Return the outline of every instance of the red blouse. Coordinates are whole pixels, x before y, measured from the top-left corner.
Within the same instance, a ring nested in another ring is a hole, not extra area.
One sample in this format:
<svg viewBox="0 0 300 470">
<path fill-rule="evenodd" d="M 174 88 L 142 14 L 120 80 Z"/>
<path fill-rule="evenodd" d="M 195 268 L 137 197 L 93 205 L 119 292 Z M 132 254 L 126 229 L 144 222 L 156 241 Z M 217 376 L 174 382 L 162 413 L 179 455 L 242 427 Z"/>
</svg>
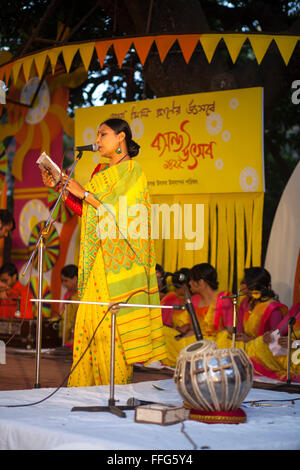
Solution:
<svg viewBox="0 0 300 470">
<path fill-rule="evenodd" d="M 69 192 L 68 196 L 65 200 L 65 204 L 76 214 L 79 216 L 83 215 L 82 214 L 82 200 L 71 193 Z M 107 168 L 107 164 L 99 163 L 96 167 L 93 172 L 91 176 L 91 178 L 97 173 Z"/>
</svg>

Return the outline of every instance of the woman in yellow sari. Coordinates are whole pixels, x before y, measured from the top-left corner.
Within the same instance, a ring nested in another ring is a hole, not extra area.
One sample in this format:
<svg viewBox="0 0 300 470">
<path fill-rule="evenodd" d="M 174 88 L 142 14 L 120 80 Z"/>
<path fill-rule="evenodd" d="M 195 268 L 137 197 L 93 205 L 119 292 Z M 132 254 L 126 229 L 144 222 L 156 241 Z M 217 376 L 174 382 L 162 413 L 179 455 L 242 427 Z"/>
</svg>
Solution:
<svg viewBox="0 0 300 470">
<path fill-rule="evenodd" d="M 253 354 L 249 348 L 249 352 L 252 356 L 252 361 L 257 375 L 261 375 L 281 381 L 287 381 L 288 365 L 288 339 L 287 335 L 288 331 L 288 323 L 291 318 L 294 318 L 295 322 L 292 328 L 291 343 L 295 340 L 300 340 L 300 302 L 292 306 L 288 313 L 278 325 L 276 329 L 280 332 L 279 338 L 272 338 L 272 332 L 268 332 L 256 339 L 253 349 Z M 291 348 L 290 377 L 291 382 L 300 382 L 300 348 L 296 349 Z M 273 349 L 271 345 L 277 342 L 279 348 Z"/>
<path fill-rule="evenodd" d="M 269 331 L 258 337 L 248 349 L 248 354 L 251 354 L 251 358 L 257 375 L 261 375 L 281 381 L 286 381 L 288 370 L 288 324 L 293 319 L 292 326 L 291 343 L 295 340 L 300 340 L 300 301 L 292 306 L 287 314 L 276 327 L 277 333 L 274 338 L 274 331 Z M 290 380 L 294 382 L 300 382 L 300 347 L 296 351 L 291 347 Z M 300 293 L 300 280 L 297 287 Z"/>
<path fill-rule="evenodd" d="M 271 287 L 271 277 L 268 271 L 261 267 L 253 267 L 245 269 L 244 278 L 242 282 L 246 296 L 242 301 L 239 308 L 238 322 L 235 347 L 244 349 L 254 365 L 254 372 L 258 375 L 264 375 L 255 367 L 258 357 L 264 354 L 259 345 L 263 342 L 263 337 L 266 332 L 276 329 L 278 325 L 286 314 L 288 310 L 287 306 L 279 302 Z M 232 348 L 232 340 L 231 335 L 225 332 L 221 332 L 216 339 L 217 344 L 219 348 Z"/>
<path fill-rule="evenodd" d="M 159 305 L 159 299 L 155 269 L 154 243 L 151 239 L 151 207 L 146 178 L 139 164 L 132 160 L 139 152 L 139 146 L 132 139 L 131 130 L 127 122 L 120 119 L 109 119 L 100 125 L 96 142 L 102 156 L 108 158 L 108 165 L 101 164 L 95 169 L 90 181 L 84 188 L 71 177 L 67 186 L 69 194 L 65 202 L 82 217 L 81 224 L 81 240 L 78 271 L 78 293 L 81 301 L 93 301 L 103 303 L 125 303 L 149 305 Z M 115 365 L 115 384 L 125 384 L 131 382 L 134 362 L 148 363 L 160 360 L 166 355 L 162 327 L 161 309 L 141 307 L 116 308 Z M 109 384 L 110 379 L 111 327 L 111 315 L 106 306 L 96 305 L 80 304 L 77 312 L 74 336 L 73 361 L 73 370 L 69 378 L 68 386 L 85 386 Z"/>
</svg>

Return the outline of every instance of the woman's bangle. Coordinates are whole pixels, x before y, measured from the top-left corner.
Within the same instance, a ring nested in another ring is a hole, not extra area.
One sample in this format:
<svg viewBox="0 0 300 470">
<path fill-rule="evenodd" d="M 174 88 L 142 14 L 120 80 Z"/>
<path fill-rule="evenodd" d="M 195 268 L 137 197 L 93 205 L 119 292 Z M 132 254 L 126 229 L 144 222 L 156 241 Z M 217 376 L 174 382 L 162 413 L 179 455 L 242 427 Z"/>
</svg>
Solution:
<svg viewBox="0 0 300 470">
<path fill-rule="evenodd" d="M 89 193 L 90 195 L 89 191 L 85 191 L 84 194 L 83 198 L 81 199 L 84 200 L 88 197 Z"/>
</svg>

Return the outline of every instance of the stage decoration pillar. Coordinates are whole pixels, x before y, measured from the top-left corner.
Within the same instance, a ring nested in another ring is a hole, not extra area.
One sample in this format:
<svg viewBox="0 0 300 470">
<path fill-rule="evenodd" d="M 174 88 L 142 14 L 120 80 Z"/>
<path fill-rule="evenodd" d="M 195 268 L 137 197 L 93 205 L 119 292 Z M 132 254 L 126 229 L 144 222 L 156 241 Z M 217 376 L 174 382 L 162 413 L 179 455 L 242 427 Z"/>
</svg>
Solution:
<svg viewBox="0 0 300 470">
<path fill-rule="evenodd" d="M 8 169 L 8 158 L 4 144 L 0 141 L 0 209 L 6 209 L 7 207 L 7 181 L 6 181 Z M 4 264 L 3 263 L 3 257 L 4 241 L 3 237 L 0 241 L 0 265 Z"/>
<path fill-rule="evenodd" d="M 55 203 L 56 195 L 42 184 L 41 172 L 35 161 L 44 150 L 61 168 L 63 164 L 63 132 L 72 137 L 74 133 L 74 120 L 68 116 L 67 111 L 69 100 L 69 88 L 77 86 L 86 78 L 86 73 L 82 66 L 71 74 L 66 74 L 64 69 L 60 64 L 56 64 L 56 72 L 45 74 L 42 80 L 35 74 L 44 69 L 40 64 L 41 58 L 36 56 L 34 63 L 27 67 L 18 69 L 14 67 L 9 93 L 15 103 L 8 102 L 6 107 L 8 123 L 0 127 L 0 136 L 2 140 L 11 136 L 15 146 L 15 153 L 13 158 L 12 171 L 14 178 L 14 217 L 16 221 L 16 228 L 13 235 L 13 245 L 11 255 L 11 261 L 15 263 L 20 273 L 30 257 L 31 239 L 35 239 L 39 228 L 49 215 L 49 207 Z M 51 246 L 46 247 L 45 260 L 47 267 L 45 274 L 45 288 L 50 299 L 52 295 L 59 297 L 63 296 L 60 278 L 60 272 L 53 275 L 53 269 L 58 261 L 61 269 L 65 263 L 75 263 L 74 254 L 74 234 L 77 230 L 77 218 L 71 211 L 65 211 L 62 203 L 57 209 L 56 218 L 52 228 L 53 232 L 50 242 Z M 30 281 L 29 274 L 32 282 L 37 275 L 36 265 L 29 269 L 25 279 L 19 279 L 25 284 Z M 72 217 L 76 222 L 72 224 L 72 231 L 67 230 L 67 240 L 62 239 L 65 235 L 64 225 L 69 222 Z M 49 306 L 43 306 L 43 316 L 50 316 Z M 31 101 L 38 90 L 37 98 L 32 106 Z M 64 252 L 60 254 L 59 245 L 64 247 Z"/>
</svg>

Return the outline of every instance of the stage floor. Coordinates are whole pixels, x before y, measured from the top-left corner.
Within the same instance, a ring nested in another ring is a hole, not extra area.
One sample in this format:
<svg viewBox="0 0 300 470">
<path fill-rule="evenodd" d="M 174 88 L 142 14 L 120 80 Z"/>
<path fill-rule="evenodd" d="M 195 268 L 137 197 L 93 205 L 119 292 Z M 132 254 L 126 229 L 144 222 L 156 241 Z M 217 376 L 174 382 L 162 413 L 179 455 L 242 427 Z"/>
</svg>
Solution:
<svg viewBox="0 0 300 470">
<path fill-rule="evenodd" d="M 67 383 L 66 377 L 70 371 L 72 364 L 72 354 L 66 354 L 67 350 L 63 348 L 58 348 L 51 350 L 42 350 L 40 358 L 39 376 L 36 372 L 36 355 L 34 350 L 30 351 L 6 347 L 6 364 L 0 364 L 0 391 L 9 390 L 23 390 L 35 388 L 36 381 L 39 377 L 39 383 L 42 388 L 46 388 L 63 386 L 66 387 Z M 173 376 L 173 371 L 168 369 L 156 369 L 141 367 L 134 367 L 133 379 L 133 383 L 155 380 L 161 380 L 169 378 Z"/>
<path fill-rule="evenodd" d="M 134 455 L 140 459 L 139 468 L 144 468 L 144 464 L 158 464 L 159 450 L 167 450 L 170 458 L 176 450 L 177 456 L 190 455 L 198 468 L 204 456 L 194 452 L 201 450 L 263 450 L 276 451 L 300 449 L 300 406 L 299 395 L 267 390 L 251 389 L 241 406 L 247 416 L 246 422 L 238 424 L 208 424 L 190 420 L 167 426 L 134 422 L 134 410 L 126 410 L 126 416 L 122 418 L 106 411 L 102 412 L 76 409 L 79 407 L 108 406 L 110 386 L 95 386 L 82 388 L 62 388 L 58 390 L 49 388 L 0 391 L 0 450 L 101 450 L 107 452 L 97 455 L 103 463 L 109 463 L 126 455 Z M 115 385 L 116 405 L 126 405 L 128 398 L 134 398 L 156 402 L 182 405 L 182 400 L 172 379 L 140 382 L 127 385 Z M 151 453 L 144 454 L 145 449 Z M 121 453 L 126 450 L 126 454 Z"/>
</svg>

